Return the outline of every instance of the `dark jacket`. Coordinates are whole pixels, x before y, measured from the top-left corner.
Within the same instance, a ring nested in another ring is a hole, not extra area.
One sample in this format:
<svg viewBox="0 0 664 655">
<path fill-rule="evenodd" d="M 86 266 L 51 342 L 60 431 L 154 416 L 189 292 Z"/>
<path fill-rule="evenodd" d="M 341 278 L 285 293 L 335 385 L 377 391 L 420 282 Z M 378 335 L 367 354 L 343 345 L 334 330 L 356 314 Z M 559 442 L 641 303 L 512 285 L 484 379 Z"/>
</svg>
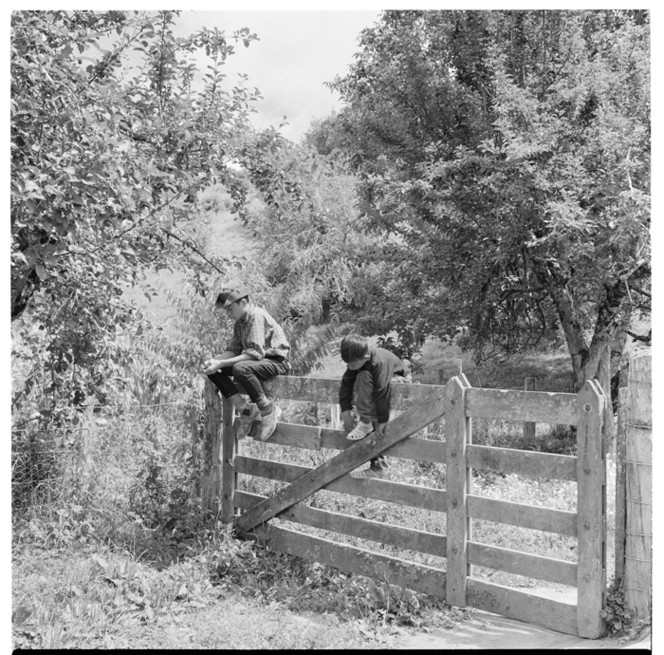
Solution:
<svg viewBox="0 0 664 655">
<path fill-rule="evenodd" d="M 388 350 L 378 347 L 374 348 L 370 347 L 370 357 L 362 368 L 355 370 L 347 369 L 342 377 L 339 394 L 340 408 L 342 412 L 352 410 L 352 397 L 356 377 L 359 372 L 365 370 L 370 371 L 374 382 L 374 399 L 376 407 L 376 415 L 379 423 L 385 423 L 389 420 L 391 396 L 391 388 L 390 381 L 394 375 L 406 376 L 408 372 L 404 364 L 398 357 Z"/>
</svg>

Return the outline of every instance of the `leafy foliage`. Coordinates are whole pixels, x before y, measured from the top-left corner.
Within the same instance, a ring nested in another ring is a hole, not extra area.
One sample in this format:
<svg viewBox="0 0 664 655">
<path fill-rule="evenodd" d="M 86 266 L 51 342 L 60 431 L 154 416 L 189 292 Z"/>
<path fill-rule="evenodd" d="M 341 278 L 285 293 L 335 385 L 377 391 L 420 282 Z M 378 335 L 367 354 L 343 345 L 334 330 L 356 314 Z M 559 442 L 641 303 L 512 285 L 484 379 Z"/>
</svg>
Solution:
<svg viewBox="0 0 664 655">
<path fill-rule="evenodd" d="M 256 37 L 244 28 L 228 39 L 220 30 L 203 30 L 187 38 L 175 38 L 172 29 L 175 13 L 23 11 L 12 14 L 11 90 L 12 312 L 19 358 L 33 365 L 16 402 L 29 395 L 29 384 L 39 384 L 51 398 L 51 405 L 79 406 L 90 395 L 104 403 L 109 371 L 127 362 L 127 349 L 121 345 L 142 329 L 135 311 L 122 302 L 122 290 L 141 276 L 143 269 L 200 265 L 200 251 L 188 236 L 186 226 L 197 216 L 196 199 L 198 191 L 215 180 L 236 187 L 228 162 L 251 151 L 240 144 L 248 126 L 249 107 L 258 94 L 240 85 L 228 90 L 222 73 L 224 60 L 233 53 L 232 40 L 248 44 Z M 196 52 L 205 52 L 210 66 L 199 82 L 192 58 Z M 225 262 L 208 262 L 219 269 Z"/>
<path fill-rule="evenodd" d="M 495 352 L 511 354 L 549 339 L 562 328 L 574 367 L 576 388 L 596 373 L 601 351 L 627 323 L 633 308 L 649 311 L 649 204 L 650 182 L 649 20 L 646 12 L 591 11 L 387 11 L 378 25 L 363 31 L 358 55 L 348 74 L 330 84 L 347 103 L 336 119 L 336 131 L 347 135 L 337 139 L 361 177 L 362 208 L 376 233 L 388 237 L 375 245 L 363 281 L 366 330 L 382 331 L 394 326 L 404 342 L 419 346 L 427 336 L 461 337 L 461 344 L 474 349 L 479 360 Z"/>
<path fill-rule="evenodd" d="M 273 314 L 286 326 L 293 351 L 296 373 L 307 373 L 325 352 L 327 344 L 345 328 L 346 323 L 353 319 L 353 301 L 357 276 L 369 239 L 363 233 L 356 200 L 356 178 L 351 174 L 342 158 L 320 155 L 305 144 L 298 146 L 283 140 L 276 140 L 271 155 L 271 166 L 282 172 L 286 180 L 280 188 L 271 188 L 269 193 L 261 192 L 265 202 L 255 206 L 245 217 L 246 224 L 260 236 L 259 257 L 262 272 L 269 288 L 269 297 L 266 301 Z"/>
</svg>

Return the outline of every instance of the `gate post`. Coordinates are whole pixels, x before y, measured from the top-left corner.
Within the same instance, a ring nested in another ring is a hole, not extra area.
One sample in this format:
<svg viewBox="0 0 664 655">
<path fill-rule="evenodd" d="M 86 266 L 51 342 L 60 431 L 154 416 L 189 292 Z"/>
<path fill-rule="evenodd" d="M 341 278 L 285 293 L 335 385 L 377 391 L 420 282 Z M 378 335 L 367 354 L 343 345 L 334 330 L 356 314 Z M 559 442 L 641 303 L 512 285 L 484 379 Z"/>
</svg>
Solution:
<svg viewBox="0 0 664 655">
<path fill-rule="evenodd" d="M 221 482 L 221 518 L 222 522 L 227 523 L 231 522 L 234 516 L 234 494 L 237 484 L 237 475 L 234 464 L 236 444 L 233 422 L 234 408 L 232 403 L 229 399 L 223 398 L 223 420 Z"/>
<path fill-rule="evenodd" d="M 625 459 L 626 489 L 626 529 L 624 579 L 626 609 L 638 620 L 651 621 L 652 605 L 652 380 L 652 361 L 650 352 L 636 354 L 630 360 L 627 392 L 626 423 L 626 455 Z"/>
<path fill-rule="evenodd" d="M 446 593 L 448 604 L 464 608 L 467 603 L 467 579 L 468 575 L 467 544 L 470 530 L 466 499 L 469 485 L 469 470 L 466 465 L 466 446 L 470 438 L 471 424 L 465 413 L 465 395 L 467 382 L 463 381 L 458 377 L 453 377 L 446 386 L 445 404 L 446 471 L 447 481 L 447 553 Z"/>
<path fill-rule="evenodd" d="M 203 465 L 201 491 L 202 508 L 204 513 L 217 514 L 219 507 L 220 475 L 221 424 L 221 404 L 218 392 L 214 384 L 206 379 L 204 388 L 205 408 L 204 423 L 205 427 L 203 447 Z"/>
<path fill-rule="evenodd" d="M 532 422 L 524 422 L 523 427 L 523 431 L 524 439 L 531 442 L 534 440 L 536 432 L 536 423 Z M 524 388 L 525 391 L 537 391 L 537 377 L 525 377 Z"/>
<path fill-rule="evenodd" d="M 578 396 L 577 455 L 577 524 L 578 548 L 577 585 L 578 589 L 577 608 L 577 632 L 580 637 L 595 639 L 602 635 L 604 628 L 604 622 L 600 615 L 604 605 L 606 583 L 605 506 L 605 485 L 606 475 L 602 439 L 602 426 L 606 399 L 599 384 L 590 380 L 585 383 Z"/>
</svg>

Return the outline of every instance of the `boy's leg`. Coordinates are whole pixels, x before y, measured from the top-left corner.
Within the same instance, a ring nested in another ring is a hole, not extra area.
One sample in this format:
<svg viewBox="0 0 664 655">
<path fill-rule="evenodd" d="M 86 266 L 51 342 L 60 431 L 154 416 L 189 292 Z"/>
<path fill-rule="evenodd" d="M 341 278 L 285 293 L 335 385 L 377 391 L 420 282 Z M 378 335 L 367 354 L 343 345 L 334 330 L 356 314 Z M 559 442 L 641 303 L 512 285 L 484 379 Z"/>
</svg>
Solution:
<svg viewBox="0 0 664 655">
<path fill-rule="evenodd" d="M 259 438 L 265 442 L 273 433 L 281 411 L 266 397 L 261 382 L 268 380 L 279 375 L 286 375 L 289 371 L 288 365 L 280 360 L 265 358 L 261 360 L 245 361 L 233 366 L 233 376 L 245 389 L 251 400 L 258 408 L 262 424 Z"/>
<path fill-rule="evenodd" d="M 359 371 L 356 377 L 354 391 L 355 389 L 355 409 L 361 421 L 365 423 L 373 423 L 377 421 L 376 409 L 374 398 L 374 383 L 370 371 Z"/>
<path fill-rule="evenodd" d="M 224 398 L 230 398 L 238 394 L 237 388 L 230 377 L 233 374 L 229 368 L 225 367 L 212 374 L 207 376 L 210 381 L 218 388 Z"/>
<path fill-rule="evenodd" d="M 259 411 L 256 405 L 248 404 L 240 394 L 231 377 L 233 373 L 232 369 L 227 366 L 208 376 L 208 377 L 220 391 L 223 397 L 230 400 L 235 408 L 239 421 L 236 425 L 236 435 L 238 439 L 244 438 L 248 433 L 253 423 L 259 415 Z"/>
<path fill-rule="evenodd" d="M 360 418 L 360 422 L 354 431 L 360 429 L 362 435 L 355 438 L 361 438 L 374 430 L 374 427 L 377 423 L 377 417 L 373 393 L 374 389 L 373 379 L 369 371 L 360 371 L 356 377 L 355 388 L 355 408 Z M 354 477 L 370 477 L 379 478 L 384 477 L 387 469 L 387 462 L 384 456 L 380 455 L 371 459 L 369 468 L 350 475 Z M 352 431 L 348 436 L 351 439 Z"/>
<path fill-rule="evenodd" d="M 282 375 L 288 373 L 288 368 L 283 362 L 276 360 L 265 358 L 261 360 L 248 360 L 237 363 L 232 368 L 232 372 L 233 378 L 243 386 L 249 396 L 251 401 L 257 404 L 261 409 L 266 407 L 270 404 L 267 399 L 261 382 L 268 380 L 278 375 Z"/>
<path fill-rule="evenodd" d="M 359 417 L 359 422 L 352 431 L 348 433 L 347 438 L 352 441 L 362 439 L 375 430 L 373 425 L 376 421 L 376 414 L 375 405 L 373 397 L 373 379 L 371 375 L 368 371 L 360 371 L 357 375 L 354 388 L 355 394 L 354 402 L 355 410 Z"/>
</svg>

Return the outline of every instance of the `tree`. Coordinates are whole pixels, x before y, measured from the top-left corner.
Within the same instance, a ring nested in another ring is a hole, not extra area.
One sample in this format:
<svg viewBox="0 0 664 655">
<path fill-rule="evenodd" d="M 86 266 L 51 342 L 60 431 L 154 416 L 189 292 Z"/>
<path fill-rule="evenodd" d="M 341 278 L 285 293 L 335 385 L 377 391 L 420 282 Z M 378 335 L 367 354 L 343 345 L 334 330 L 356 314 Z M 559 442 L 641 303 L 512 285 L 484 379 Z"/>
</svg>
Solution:
<svg viewBox="0 0 664 655">
<path fill-rule="evenodd" d="M 647 12 L 607 11 L 387 11 L 378 25 L 361 33 L 361 51 L 346 76 L 331 83 L 346 103 L 336 126 L 346 132 L 345 144 L 355 143 L 350 154 L 361 180 L 362 207 L 375 231 L 384 237 L 373 253 L 374 268 L 363 281 L 369 324 L 395 327 L 403 339 L 416 345 L 428 336 L 451 337 L 461 331 L 461 344 L 474 349 L 479 359 L 494 351 L 508 354 L 536 344 L 561 328 L 570 353 L 576 389 L 595 374 L 603 351 L 627 325 L 632 308 L 649 311 L 650 289 L 649 195 L 650 182 L 649 19 Z"/>
<path fill-rule="evenodd" d="M 328 345 L 351 318 L 347 309 L 352 305 L 352 291 L 363 252 L 370 240 L 358 231 L 358 214 L 355 176 L 351 174 L 343 157 L 327 156 L 316 152 L 308 143 L 309 139 L 317 139 L 318 130 L 316 121 L 302 144 L 296 145 L 275 135 L 269 165 L 282 176 L 284 181 L 278 187 L 260 188 L 266 203 L 246 216 L 246 222 L 259 235 L 261 270 L 270 288 L 270 296 L 266 301 L 268 308 L 286 327 L 293 352 L 294 370 L 302 374 L 307 373 L 315 364 Z M 277 180 L 277 175 L 269 175 L 268 180 Z"/>
<path fill-rule="evenodd" d="M 187 236 L 187 225 L 196 215 L 196 193 L 213 182 L 224 183 L 233 194 L 238 189 L 229 162 L 261 157 L 245 146 L 245 135 L 249 133 L 248 114 L 259 92 L 245 88 L 244 80 L 232 87 L 224 81 L 223 66 L 238 41 L 248 46 L 255 37 L 246 27 L 229 37 L 217 29 L 204 29 L 186 38 L 175 38 L 172 28 L 177 12 L 18 11 L 12 14 L 11 65 L 11 280 L 12 318 L 21 337 L 16 353 L 32 366 L 22 395 L 37 381 L 50 380 L 43 388 L 64 394 L 69 402 L 80 403 L 87 394 L 102 396 L 110 361 L 117 363 L 127 354 L 118 337 L 136 330 L 135 313 L 120 297 L 125 285 L 134 283 L 144 269 L 181 266 L 200 267 L 202 250 Z M 200 78 L 193 54 L 206 53 L 208 71 Z M 205 264 L 223 268 L 224 262 L 207 260 Z"/>
</svg>

